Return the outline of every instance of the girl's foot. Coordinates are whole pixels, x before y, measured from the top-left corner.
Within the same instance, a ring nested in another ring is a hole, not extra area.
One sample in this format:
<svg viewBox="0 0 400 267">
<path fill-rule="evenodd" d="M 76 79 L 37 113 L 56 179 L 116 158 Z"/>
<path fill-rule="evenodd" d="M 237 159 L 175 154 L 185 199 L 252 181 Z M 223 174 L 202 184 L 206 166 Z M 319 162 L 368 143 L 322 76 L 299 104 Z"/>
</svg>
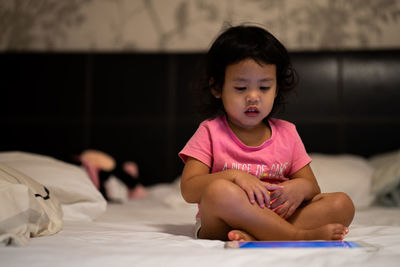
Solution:
<svg viewBox="0 0 400 267">
<path fill-rule="evenodd" d="M 254 237 L 247 233 L 243 231 L 239 230 L 233 230 L 228 233 L 228 239 L 232 241 L 252 241 L 257 240 Z"/>
<path fill-rule="evenodd" d="M 315 229 L 307 230 L 301 230 L 304 231 L 302 237 L 299 239 L 312 240 L 343 240 L 345 235 L 349 232 L 348 227 L 345 226 L 341 224 L 328 224 Z"/>
<path fill-rule="evenodd" d="M 300 230 L 300 235 L 296 236 L 293 240 L 343 240 L 345 235 L 349 232 L 348 228 L 341 224 L 328 224 L 321 227 L 309 230 Z M 232 241 L 253 241 L 257 239 L 246 232 L 240 230 L 233 230 L 228 233 L 228 239 Z"/>
</svg>

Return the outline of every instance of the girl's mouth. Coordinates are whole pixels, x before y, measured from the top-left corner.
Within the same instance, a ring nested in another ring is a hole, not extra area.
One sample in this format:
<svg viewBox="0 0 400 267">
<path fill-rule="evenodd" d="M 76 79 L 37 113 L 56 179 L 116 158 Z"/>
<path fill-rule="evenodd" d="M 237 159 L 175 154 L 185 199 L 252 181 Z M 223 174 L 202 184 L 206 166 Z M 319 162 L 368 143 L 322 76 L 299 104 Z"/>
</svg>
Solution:
<svg viewBox="0 0 400 267">
<path fill-rule="evenodd" d="M 254 107 L 252 107 L 248 108 L 245 112 L 245 114 L 249 117 L 254 117 L 258 115 L 259 114 L 259 110 L 258 109 Z"/>
</svg>

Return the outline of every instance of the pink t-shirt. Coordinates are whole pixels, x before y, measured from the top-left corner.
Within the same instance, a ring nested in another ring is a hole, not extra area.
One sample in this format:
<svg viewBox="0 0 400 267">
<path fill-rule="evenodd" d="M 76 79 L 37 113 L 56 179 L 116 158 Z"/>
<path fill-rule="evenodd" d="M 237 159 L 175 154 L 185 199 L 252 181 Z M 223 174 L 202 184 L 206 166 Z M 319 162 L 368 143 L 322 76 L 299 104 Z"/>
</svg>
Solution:
<svg viewBox="0 0 400 267">
<path fill-rule="evenodd" d="M 238 169 L 247 172 L 268 182 L 273 183 L 279 183 L 288 180 L 290 176 L 312 161 L 308 155 L 294 124 L 283 120 L 273 119 L 268 120 L 272 133 L 271 137 L 258 147 L 251 147 L 242 143 L 233 132 L 229 126 L 225 116 L 220 116 L 216 118 L 203 121 L 195 133 L 182 150 L 179 155 L 185 163 L 188 157 L 195 158 L 210 167 L 212 173 L 222 171 L 228 169 Z"/>
</svg>

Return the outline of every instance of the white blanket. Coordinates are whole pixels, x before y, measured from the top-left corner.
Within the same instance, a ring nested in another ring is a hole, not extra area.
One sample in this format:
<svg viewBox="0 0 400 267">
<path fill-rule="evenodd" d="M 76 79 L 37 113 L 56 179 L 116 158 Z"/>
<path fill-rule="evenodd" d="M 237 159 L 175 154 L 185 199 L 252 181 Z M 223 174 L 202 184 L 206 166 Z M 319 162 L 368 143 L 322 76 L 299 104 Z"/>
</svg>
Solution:
<svg viewBox="0 0 400 267">
<path fill-rule="evenodd" d="M 38 267 L 55 266 L 59 267 L 70 266 L 122 267 L 143 266 L 175 266 L 180 267 L 209 266 L 302 266 L 306 267 L 317 266 L 382 266 L 387 267 L 400 265 L 400 209 L 394 208 L 372 207 L 362 210 L 358 210 L 346 240 L 363 241 L 378 247 L 378 251 L 370 252 L 358 249 L 286 249 L 274 250 L 260 249 L 248 250 L 224 249 L 224 243 L 220 241 L 202 240 L 192 239 L 192 229 L 197 206 L 187 204 L 182 200 L 177 183 L 170 185 L 159 185 L 150 189 L 150 195 L 147 199 L 131 201 L 122 205 L 114 204 L 109 205 L 106 212 L 92 222 L 67 221 L 62 232 L 57 235 L 32 239 L 30 246 L 19 248 L 12 247 L 0 248 L 1 266 L 23 266 Z"/>
</svg>

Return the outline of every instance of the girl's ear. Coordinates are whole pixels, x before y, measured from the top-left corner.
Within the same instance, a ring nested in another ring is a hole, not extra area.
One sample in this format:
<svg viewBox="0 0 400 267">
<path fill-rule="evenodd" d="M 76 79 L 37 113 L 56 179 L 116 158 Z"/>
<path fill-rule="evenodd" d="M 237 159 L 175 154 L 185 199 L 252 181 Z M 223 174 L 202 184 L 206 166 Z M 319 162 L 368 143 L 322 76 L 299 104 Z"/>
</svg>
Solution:
<svg viewBox="0 0 400 267">
<path fill-rule="evenodd" d="M 211 91 L 212 95 L 216 98 L 221 98 L 221 91 L 217 89 L 216 88 L 217 85 L 214 82 L 214 78 L 210 78 L 209 83 L 210 88 L 211 86 Z"/>
<path fill-rule="evenodd" d="M 219 98 L 217 99 L 221 98 L 221 92 L 214 88 L 211 88 L 211 92 L 215 98 Z"/>
</svg>

